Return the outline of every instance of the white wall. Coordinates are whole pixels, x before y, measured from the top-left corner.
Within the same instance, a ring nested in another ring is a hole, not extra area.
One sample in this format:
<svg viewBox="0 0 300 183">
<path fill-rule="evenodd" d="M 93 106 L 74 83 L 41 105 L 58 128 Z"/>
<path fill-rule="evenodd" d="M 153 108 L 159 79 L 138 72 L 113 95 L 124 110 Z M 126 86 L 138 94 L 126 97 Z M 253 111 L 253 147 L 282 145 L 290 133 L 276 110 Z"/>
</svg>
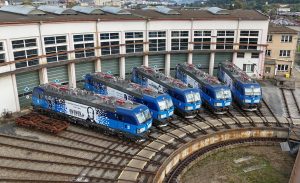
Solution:
<svg viewBox="0 0 300 183">
<path fill-rule="evenodd" d="M 13 84 L 13 80 L 11 76 L 11 75 L 8 76 L 0 77 L 0 84 L 1 88 L 0 93 L 0 113 L 1 113 L 5 110 L 13 111 L 14 112 L 18 110 L 16 101 L 15 96 L 14 88 Z"/>
</svg>

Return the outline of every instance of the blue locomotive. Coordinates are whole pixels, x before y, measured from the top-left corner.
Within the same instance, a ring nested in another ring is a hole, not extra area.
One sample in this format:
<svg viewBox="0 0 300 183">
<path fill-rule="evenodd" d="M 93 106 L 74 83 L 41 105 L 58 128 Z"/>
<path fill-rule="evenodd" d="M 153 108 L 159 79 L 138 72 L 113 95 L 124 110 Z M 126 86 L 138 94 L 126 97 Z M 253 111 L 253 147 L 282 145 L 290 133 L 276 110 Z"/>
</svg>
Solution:
<svg viewBox="0 0 300 183">
<path fill-rule="evenodd" d="M 223 114 L 227 112 L 228 111 L 232 101 L 231 93 L 230 88 L 224 85 L 215 77 L 211 76 L 208 74 L 198 69 L 195 65 L 191 64 L 183 63 L 185 64 L 178 64 L 176 68 L 176 78 L 179 79 L 185 83 L 195 88 L 199 88 L 201 93 L 201 97 L 202 101 L 206 106 L 217 114 Z"/>
<path fill-rule="evenodd" d="M 258 109 L 257 108 L 261 106 L 262 92 L 260 85 L 256 81 L 251 79 L 247 74 L 235 65 L 232 63 L 228 62 L 224 62 L 219 65 L 219 67 L 217 75 L 220 81 L 224 82 L 227 86 L 229 86 L 232 92 L 233 98 L 238 105 L 244 110 L 250 111 L 254 111 Z"/>
<path fill-rule="evenodd" d="M 153 118 L 158 126 L 163 126 L 167 125 L 167 122 L 173 114 L 174 108 L 171 97 L 167 94 L 160 94 L 150 88 L 143 88 L 139 85 L 135 83 L 117 78 L 109 74 L 99 72 L 91 74 L 87 74 L 85 77 L 85 84 L 84 86 L 86 90 L 93 91 L 100 94 L 104 95 L 113 96 L 118 98 L 122 98 L 126 100 L 134 101 L 145 105 L 149 108 Z"/>
<path fill-rule="evenodd" d="M 65 118 L 71 122 L 80 124 L 85 126 L 99 128 L 106 133 L 118 134 L 120 136 L 124 136 L 135 141 L 145 140 L 147 137 L 147 133 L 152 124 L 152 118 L 149 109 L 144 105 L 136 103 L 125 101 L 121 99 L 117 99 L 114 97 L 103 96 L 79 89 L 69 89 L 63 86 L 51 83 L 36 87 L 33 89 L 32 102 L 34 109 L 44 113 L 56 115 Z"/>
<path fill-rule="evenodd" d="M 161 93 L 167 93 L 171 96 L 173 103 L 175 107 L 175 111 L 179 113 L 179 114 L 188 118 L 194 117 L 201 107 L 201 99 L 199 89 L 189 87 L 185 84 L 179 80 L 169 77 L 168 77 L 163 74 L 158 72 L 152 68 L 143 66 L 141 67 L 137 67 L 133 68 L 132 73 L 132 81 L 141 85 L 145 87 L 149 87 Z"/>
</svg>

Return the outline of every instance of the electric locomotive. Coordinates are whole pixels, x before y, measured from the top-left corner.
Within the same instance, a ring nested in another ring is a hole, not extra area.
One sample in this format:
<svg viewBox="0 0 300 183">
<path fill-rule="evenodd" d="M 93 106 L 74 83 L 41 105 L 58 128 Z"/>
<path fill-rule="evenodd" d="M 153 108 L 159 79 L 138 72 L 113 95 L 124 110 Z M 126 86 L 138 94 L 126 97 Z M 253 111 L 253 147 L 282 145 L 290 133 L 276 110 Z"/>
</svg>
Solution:
<svg viewBox="0 0 300 183">
<path fill-rule="evenodd" d="M 160 94 L 148 87 L 146 88 L 141 87 L 139 84 L 133 83 L 129 81 L 121 79 L 105 73 L 97 72 L 98 73 L 88 74 L 85 77 L 85 82 L 84 86 L 86 90 L 93 91 L 100 94 L 104 95 L 113 96 L 118 98 L 122 98 L 126 100 L 134 101 L 145 105 L 149 108 L 155 123 L 160 126 L 164 126 L 167 125 L 167 122 L 173 114 L 174 108 L 171 97 L 167 94 Z"/>
<path fill-rule="evenodd" d="M 183 63 L 185 64 L 178 64 L 176 67 L 176 78 L 179 79 L 190 86 L 195 88 L 199 88 L 200 89 L 201 97 L 202 101 L 206 106 L 217 114 L 223 114 L 227 112 L 228 111 L 232 101 L 231 93 L 230 88 L 224 85 L 215 77 L 211 76 L 207 73 L 198 69 L 195 65 L 191 64 Z"/>
<path fill-rule="evenodd" d="M 99 128 L 106 133 L 116 134 L 120 136 L 124 136 L 129 139 L 136 141 L 146 140 L 147 136 L 147 133 L 152 124 L 152 118 L 149 109 L 144 105 L 119 99 L 112 97 L 104 96 L 87 91 L 78 89 L 69 89 L 64 86 L 52 83 L 46 84 L 33 88 L 32 103 L 35 110 L 60 117 L 64 118 L 73 123 L 77 123 L 89 127 Z"/>
<path fill-rule="evenodd" d="M 251 79 L 247 74 L 235 65 L 229 62 L 225 62 L 220 64 L 219 63 L 219 67 L 217 75 L 220 81 L 224 82 L 226 85 L 230 87 L 233 97 L 233 98 L 238 105 L 244 110 L 250 111 L 254 111 L 258 109 L 257 108 L 261 106 L 262 92 L 260 85 L 256 81 Z"/>
<path fill-rule="evenodd" d="M 171 96 L 173 103 L 175 107 L 175 111 L 186 118 L 190 118 L 194 117 L 201 107 L 201 99 L 199 89 L 189 87 L 181 81 L 173 78 L 172 77 L 168 77 L 163 74 L 158 72 L 152 68 L 143 66 L 133 68 L 132 73 L 132 81 L 141 85 L 145 87 L 149 87 L 161 93 L 167 93 Z"/>
</svg>

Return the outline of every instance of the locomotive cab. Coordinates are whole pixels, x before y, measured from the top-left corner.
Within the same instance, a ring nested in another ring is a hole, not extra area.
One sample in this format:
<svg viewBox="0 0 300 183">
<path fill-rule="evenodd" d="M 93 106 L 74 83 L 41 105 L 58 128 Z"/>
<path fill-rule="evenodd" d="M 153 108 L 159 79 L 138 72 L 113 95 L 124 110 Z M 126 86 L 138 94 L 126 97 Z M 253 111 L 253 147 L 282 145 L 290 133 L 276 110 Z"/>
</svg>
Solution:
<svg viewBox="0 0 300 183">
<path fill-rule="evenodd" d="M 174 91 L 170 91 L 168 92 L 172 98 L 174 105 L 177 106 L 175 111 L 187 118 L 191 118 L 195 117 L 196 113 L 198 112 L 201 107 L 201 99 L 199 90 L 197 89 L 190 88 L 190 89 L 181 90 L 179 89 L 175 89 Z"/>
<path fill-rule="evenodd" d="M 257 109 L 257 108 L 261 107 L 261 103 L 260 102 L 262 97 L 262 93 L 261 88 L 258 84 L 245 84 L 241 86 L 243 87 L 238 87 L 241 93 L 239 101 L 240 104 L 244 110 L 252 111 Z"/>
</svg>

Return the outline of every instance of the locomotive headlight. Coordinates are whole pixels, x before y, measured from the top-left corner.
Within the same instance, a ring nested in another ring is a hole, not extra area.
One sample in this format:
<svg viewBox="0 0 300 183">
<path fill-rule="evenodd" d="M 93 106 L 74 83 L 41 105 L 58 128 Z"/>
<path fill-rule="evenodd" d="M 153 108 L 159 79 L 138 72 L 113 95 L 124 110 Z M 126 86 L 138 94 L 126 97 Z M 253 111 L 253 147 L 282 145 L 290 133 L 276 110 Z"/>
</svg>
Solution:
<svg viewBox="0 0 300 183">
<path fill-rule="evenodd" d="M 229 106 L 231 103 L 232 102 L 225 102 L 225 106 Z"/>
<path fill-rule="evenodd" d="M 166 114 L 161 114 L 160 117 L 162 119 L 166 117 Z"/>
<path fill-rule="evenodd" d="M 251 103 L 251 100 L 249 99 L 245 99 L 244 102 L 247 103 Z"/>
<path fill-rule="evenodd" d="M 256 99 L 255 98 L 254 103 L 259 103 L 260 101 L 260 99 Z"/>
<path fill-rule="evenodd" d="M 222 103 L 217 103 L 219 102 L 215 103 L 214 102 L 214 106 L 218 106 L 218 107 L 222 106 Z"/>
<path fill-rule="evenodd" d="M 145 131 L 145 127 L 139 129 L 137 129 L 137 133 L 141 133 Z"/>
<path fill-rule="evenodd" d="M 149 129 L 152 125 L 152 123 L 149 123 L 147 126 Z"/>
<path fill-rule="evenodd" d="M 169 116 L 173 115 L 173 111 L 170 111 L 169 114 Z"/>
<path fill-rule="evenodd" d="M 202 106 L 199 104 L 198 104 L 196 105 L 196 109 L 198 109 Z"/>
<path fill-rule="evenodd" d="M 191 106 L 185 106 L 185 110 L 192 110 L 194 108 Z"/>
</svg>

